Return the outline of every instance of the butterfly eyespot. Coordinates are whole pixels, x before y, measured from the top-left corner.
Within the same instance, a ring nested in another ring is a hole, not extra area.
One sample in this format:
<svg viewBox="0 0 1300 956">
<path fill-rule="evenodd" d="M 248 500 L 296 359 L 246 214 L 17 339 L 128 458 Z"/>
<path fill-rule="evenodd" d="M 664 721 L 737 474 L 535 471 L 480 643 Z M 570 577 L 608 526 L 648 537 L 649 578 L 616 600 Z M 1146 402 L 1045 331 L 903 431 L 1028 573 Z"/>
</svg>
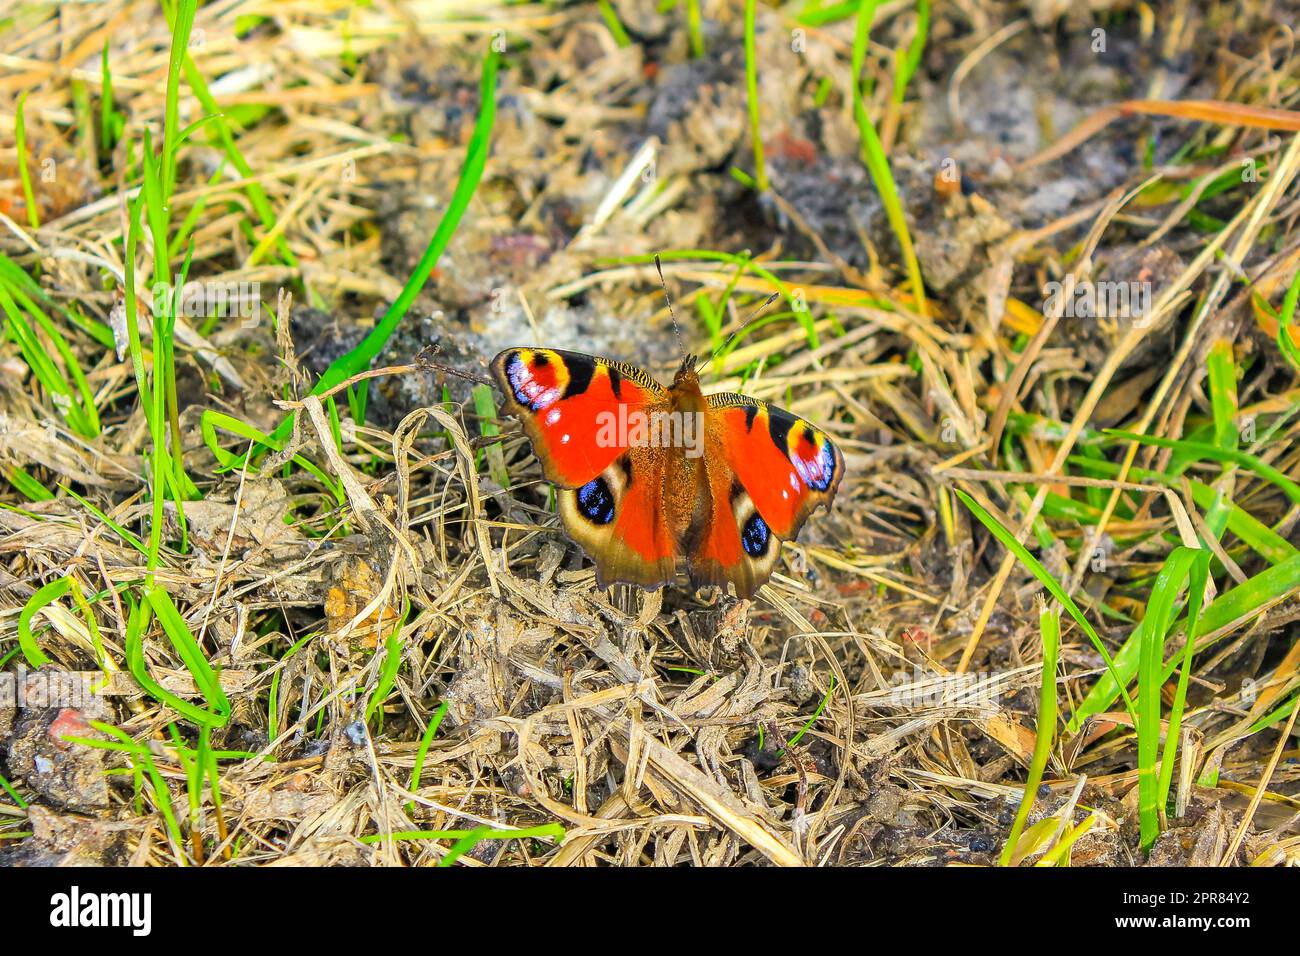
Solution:
<svg viewBox="0 0 1300 956">
<path fill-rule="evenodd" d="M 607 524 L 613 520 L 615 509 L 614 499 L 604 478 L 597 478 L 578 489 L 576 495 L 579 512 L 590 521 L 596 524 Z"/>
<path fill-rule="evenodd" d="M 796 456 L 792 461 L 804 486 L 817 491 L 824 491 L 828 489 L 834 476 L 835 468 L 835 453 L 831 444 L 824 440 L 819 447 L 814 447 L 812 457 Z M 791 480 L 794 485 L 794 477 L 792 473 Z"/>
<path fill-rule="evenodd" d="M 821 474 L 820 479 L 811 486 L 820 491 L 826 491 L 830 486 L 836 470 L 836 460 L 834 448 L 829 441 L 824 441 L 820 449 Z"/>
<path fill-rule="evenodd" d="M 750 557 L 757 558 L 761 556 L 766 552 L 770 538 L 770 532 L 767 525 L 761 517 L 755 511 L 745 523 L 742 535 L 742 543 L 745 551 Z"/>
<path fill-rule="evenodd" d="M 505 365 L 506 376 L 516 401 L 535 412 L 554 404 L 564 397 L 564 385 L 545 353 L 537 352 L 528 357 L 521 351 L 510 356 Z"/>
</svg>

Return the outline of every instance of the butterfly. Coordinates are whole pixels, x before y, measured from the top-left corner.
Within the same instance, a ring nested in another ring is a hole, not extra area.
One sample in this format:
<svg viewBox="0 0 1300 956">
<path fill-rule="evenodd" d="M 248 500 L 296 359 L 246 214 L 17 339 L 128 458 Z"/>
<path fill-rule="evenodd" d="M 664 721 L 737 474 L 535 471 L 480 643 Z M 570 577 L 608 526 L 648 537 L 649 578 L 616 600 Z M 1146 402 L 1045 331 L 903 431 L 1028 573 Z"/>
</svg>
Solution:
<svg viewBox="0 0 1300 956">
<path fill-rule="evenodd" d="M 668 389 L 636 366 L 570 351 L 523 347 L 504 350 L 491 361 L 492 374 L 505 397 L 505 411 L 520 420 L 547 479 L 557 487 L 559 512 L 569 535 L 595 563 L 599 587 L 625 582 L 654 590 L 675 578 L 681 562 L 694 586 L 732 584 L 738 597 L 750 598 L 772 575 L 783 540 L 793 540 L 812 511 L 831 504 L 844 472 L 843 454 L 822 430 L 785 410 L 742 394 L 703 395 L 693 357 L 687 355 Z"/>
</svg>

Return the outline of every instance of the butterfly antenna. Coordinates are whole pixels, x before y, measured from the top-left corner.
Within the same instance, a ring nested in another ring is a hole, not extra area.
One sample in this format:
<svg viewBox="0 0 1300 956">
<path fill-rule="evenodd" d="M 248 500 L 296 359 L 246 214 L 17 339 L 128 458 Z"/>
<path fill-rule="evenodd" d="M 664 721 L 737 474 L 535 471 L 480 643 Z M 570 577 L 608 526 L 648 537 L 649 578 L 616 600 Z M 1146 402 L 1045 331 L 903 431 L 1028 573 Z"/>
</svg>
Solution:
<svg viewBox="0 0 1300 956">
<path fill-rule="evenodd" d="M 669 311 L 676 339 L 681 353 L 686 356 L 686 351 L 680 328 L 676 318 L 672 301 L 666 286 L 666 282 L 659 254 L 654 254 L 654 261 L 660 280 L 662 289 Z"/>
<path fill-rule="evenodd" d="M 701 372 L 711 364 L 748 326 L 752 324 L 770 304 L 780 297 L 781 293 L 778 291 L 773 293 L 751 312 L 738 329 L 729 336 L 719 348 L 715 350 L 705 362 L 696 369 L 697 374 Z"/>
<path fill-rule="evenodd" d="M 433 361 L 433 356 L 437 355 L 441 348 L 440 343 L 435 343 L 423 347 L 412 364 L 417 368 L 427 371 L 434 370 L 478 384 L 492 387 L 495 383 L 489 379 L 463 371 L 454 367 Z"/>
</svg>

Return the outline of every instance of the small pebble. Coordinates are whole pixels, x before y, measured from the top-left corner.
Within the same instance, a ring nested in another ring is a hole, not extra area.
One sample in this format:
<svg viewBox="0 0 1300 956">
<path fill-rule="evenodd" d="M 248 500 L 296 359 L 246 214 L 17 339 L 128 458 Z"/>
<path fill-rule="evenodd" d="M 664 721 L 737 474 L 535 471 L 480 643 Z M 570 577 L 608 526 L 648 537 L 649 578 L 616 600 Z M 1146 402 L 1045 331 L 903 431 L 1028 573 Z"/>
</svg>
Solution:
<svg viewBox="0 0 1300 956">
<path fill-rule="evenodd" d="M 344 732 L 347 736 L 354 746 L 361 746 L 365 744 L 367 732 L 364 721 L 358 719 L 347 725 Z"/>
</svg>

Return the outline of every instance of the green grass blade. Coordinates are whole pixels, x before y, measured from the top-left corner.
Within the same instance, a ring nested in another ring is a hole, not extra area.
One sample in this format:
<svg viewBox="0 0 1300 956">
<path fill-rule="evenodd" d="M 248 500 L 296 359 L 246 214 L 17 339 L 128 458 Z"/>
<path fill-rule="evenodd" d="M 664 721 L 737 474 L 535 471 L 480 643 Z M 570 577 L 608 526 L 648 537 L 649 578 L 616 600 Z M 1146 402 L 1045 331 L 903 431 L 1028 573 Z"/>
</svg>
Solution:
<svg viewBox="0 0 1300 956">
<path fill-rule="evenodd" d="M 686 0 L 688 38 L 692 57 L 696 59 L 704 58 L 705 52 L 700 5 L 700 0 Z"/>
<path fill-rule="evenodd" d="M 1245 582 L 1220 595 L 1206 607 L 1194 634 L 1197 639 L 1233 625 L 1240 625 L 1269 605 L 1300 589 L 1300 554 L 1277 565 L 1266 569 Z M 1114 673 L 1108 672 L 1100 676 L 1071 719 L 1070 729 L 1076 732 L 1085 718 L 1108 710 L 1118 693 Z M 1126 684 L 1136 675 L 1139 661 L 1138 640 L 1141 636 L 1136 628 L 1114 656 L 1114 670 Z M 1167 680 L 1177 665 L 1176 661 L 1166 663 L 1164 674 Z M 1200 641 L 1194 650 L 1200 651 L 1209 646 L 1208 642 Z"/>
<path fill-rule="evenodd" d="M 632 44 L 632 40 L 623 26 L 610 0 L 597 0 L 598 11 L 614 39 L 618 47 L 625 48 Z"/>
<path fill-rule="evenodd" d="M 369 721 L 375 712 L 385 701 L 395 682 L 397 674 L 402 662 L 402 647 L 403 627 L 410 610 L 409 603 L 404 608 L 399 620 L 394 623 L 392 632 L 387 637 L 384 644 L 385 656 L 381 666 L 380 675 L 375 691 L 367 705 L 364 720 Z M 383 622 L 382 609 L 376 620 Z"/>
<path fill-rule="evenodd" d="M 1279 487 L 1294 504 L 1300 504 L 1300 487 L 1284 474 L 1253 455 L 1233 449 L 1225 449 L 1212 444 L 1164 438 L 1111 429 L 1106 429 L 1105 434 L 1114 438 L 1178 450 L 1199 459 L 1206 459 L 1235 464 L 1257 474 Z"/>
<path fill-rule="evenodd" d="M 1162 753 L 1156 801 L 1160 809 L 1167 806 L 1174 764 L 1178 751 L 1182 717 L 1184 712 L 1194 650 L 1194 641 L 1186 640 L 1181 668 L 1174 701 L 1169 714 L 1165 745 Z M 1194 561 L 1190 569 L 1188 595 L 1188 633 L 1196 634 L 1199 626 L 1206 589 L 1208 584 L 1210 551 L 1198 550 Z"/>
<path fill-rule="evenodd" d="M 1231 505 L 1227 509 L 1226 528 L 1272 564 L 1278 564 L 1300 553 L 1292 544 L 1239 506 Z M 1071 456 L 1068 461 L 1097 477 L 1116 477 L 1122 468 L 1117 464 Z M 1192 495 L 1197 506 L 1208 511 L 1213 507 L 1219 493 L 1213 487 L 1194 479 L 1189 479 Z M 1162 484 L 1172 487 L 1179 487 L 1178 481 L 1160 472 L 1132 467 L 1128 473 L 1131 480 Z"/>
<path fill-rule="evenodd" d="M 70 586 L 70 578 L 62 577 L 46 584 L 39 588 L 26 603 L 20 613 L 17 628 L 17 633 L 19 645 L 29 665 L 33 668 L 38 668 L 51 662 L 50 658 L 42 652 L 36 643 L 30 624 L 38 612 L 66 595 Z"/>
<path fill-rule="evenodd" d="M 143 768 L 150 781 L 155 805 L 163 815 L 165 827 L 172 841 L 175 852 L 183 865 L 186 861 L 183 850 L 184 844 L 177 816 L 171 801 L 171 792 L 158 769 L 149 746 L 135 742 L 128 734 L 113 726 L 96 720 L 88 720 L 89 725 L 99 732 L 117 738 L 118 744 L 85 738 L 66 738 L 81 745 L 116 750 L 127 754 Z"/>
<path fill-rule="evenodd" d="M 72 430 L 83 437 L 92 438 L 98 436 L 101 426 L 92 391 L 76 356 L 58 328 L 39 305 L 21 288 L 10 283 L 7 276 L 0 276 L 0 310 L 4 314 L 9 332 L 19 348 L 33 375 L 50 395 L 56 409 Z M 67 376 L 51 354 L 50 345 L 68 371 Z M 37 327 L 46 335 L 46 341 L 37 333 Z"/>
<path fill-rule="evenodd" d="M 135 679 L 148 694 L 198 725 L 210 724 L 217 725 L 224 724 L 225 718 L 192 704 L 167 690 L 155 681 L 149 673 L 144 657 L 144 636 L 152 617 L 152 604 L 147 601 L 137 602 L 129 592 L 126 596 L 129 608 L 125 649 L 128 668 Z"/>
<path fill-rule="evenodd" d="M 534 827 L 515 830 L 498 830 L 484 825 L 470 830 L 412 831 L 399 831 L 388 834 L 376 834 L 359 837 L 361 842 L 371 844 L 389 840 L 442 840 L 451 839 L 457 841 L 439 863 L 439 867 L 448 867 L 483 840 L 534 839 L 551 839 L 562 842 L 567 833 L 559 824 L 551 823 Z"/>
<path fill-rule="evenodd" d="M 756 189 L 760 192 L 767 192 L 768 186 L 760 125 L 761 115 L 757 84 L 757 67 L 755 51 L 755 34 L 756 0 L 745 0 L 744 35 L 745 67 L 746 85 L 751 137 L 754 160 Z"/>
<path fill-rule="evenodd" d="M 799 730 L 788 742 L 788 746 L 778 752 L 783 755 L 790 748 L 794 747 L 799 741 L 815 724 L 834 693 L 835 687 L 835 680 L 833 674 L 829 679 L 827 691 L 812 714 Z"/>
<path fill-rule="evenodd" d="M 1300 271 L 1297 271 L 1290 284 L 1284 298 L 1281 310 L 1278 316 L 1278 328 L 1277 344 L 1280 351 L 1294 369 L 1300 371 L 1300 349 L 1292 339 L 1291 330 L 1300 294 Z"/>
<path fill-rule="evenodd" d="M 1060 639 L 1060 608 L 1044 608 L 1039 617 L 1043 651 L 1036 739 L 1021 800 L 1011 829 L 999 860 L 999 866 L 1009 866 L 1032 807 L 1046 767 L 1056 732 L 1057 714 L 1057 673 Z"/>
<path fill-rule="evenodd" d="M 961 489 L 954 489 L 956 494 L 978 519 L 1044 586 L 1061 604 L 1080 627 L 1106 663 L 1108 671 L 1113 675 L 1117 674 L 1115 663 L 1100 637 L 1071 597 L 1032 554 L 1005 528 L 971 497 Z M 1137 716 L 1134 704 L 1126 689 L 1116 678 L 1117 686 L 1124 699 L 1127 711 L 1136 724 Z"/>
<path fill-rule="evenodd" d="M 1231 342 L 1220 340 L 1214 344 L 1207 358 L 1208 383 L 1214 426 L 1215 445 L 1226 450 L 1235 450 L 1237 446 L 1236 418 L 1238 406 L 1235 371 Z"/>
<path fill-rule="evenodd" d="M 244 457 L 232 453 L 221 447 L 216 434 L 217 428 L 277 451 L 283 447 L 284 442 L 264 433 L 245 422 L 232 416 L 209 409 L 204 411 L 200 418 L 200 433 L 206 445 L 218 462 L 219 470 L 226 471 L 239 467 Z M 346 497 L 340 485 L 314 463 L 300 455 L 294 455 L 292 461 L 317 479 L 334 497 L 340 505 L 346 504 Z"/>
<path fill-rule="evenodd" d="M 876 130 L 867 113 L 863 94 L 861 76 L 866 54 L 870 23 L 879 0 L 861 0 L 858 10 L 858 18 L 853 47 L 851 76 L 853 112 L 860 134 L 862 157 L 883 204 L 887 219 L 898 242 L 911 288 L 915 310 L 924 315 L 927 311 L 924 287 L 919 266 L 902 206 L 883 145 Z"/>
<path fill-rule="evenodd" d="M 0 789 L 7 793 L 19 809 L 26 809 L 29 805 L 14 788 L 4 776 L 0 773 Z"/>
<path fill-rule="evenodd" d="M 17 155 L 20 179 L 29 225 L 34 232 L 40 227 L 39 215 L 34 194 L 28 160 L 25 120 L 25 105 L 28 93 L 24 91 L 19 97 L 16 108 L 15 121 L 15 147 Z"/>
<path fill-rule="evenodd" d="M 429 244 L 401 292 L 374 327 L 356 347 L 333 361 L 313 388 L 312 394 L 316 396 L 366 369 L 397 329 L 406 312 L 420 292 L 459 224 L 480 181 L 490 150 L 496 107 L 496 86 L 500 60 L 496 51 L 490 48 L 484 57 L 480 85 L 480 112 L 470 139 L 460 177 L 446 210 Z M 286 419 L 271 435 L 278 440 L 286 439 L 292 430 L 292 419 Z"/>
<path fill-rule="evenodd" d="M 115 126 L 114 95 L 109 58 L 109 41 L 106 36 L 102 49 L 101 58 L 101 95 L 100 118 L 100 152 L 105 157 L 111 154 L 115 141 Z"/>
<path fill-rule="evenodd" d="M 480 433 L 484 438 L 498 436 L 500 432 L 494 395 L 491 387 L 483 384 L 478 384 L 472 389 L 471 394 L 479 424 Z M 503 488 L 510 488 L 510 477 L 501 443 L 497 442 L 487 446 L 484 451 L 487 460 L 489 473 L 493 480 Z"/>
<path fill-rule="evenodd" d="M 421 738 L 408 789 L 414 794 L 418 789 L 423 771 L 424 765 L 431 742 L 448 710 L 449 702 L 444 700 L 438 706 Z M 407 814 L 414 812 L 414 800 L 407 803 Z"/>
<path fill-rule="evenodd" d="M 155 586 L 146 591 L 145 597 L 177 653 L 188 670 L 200 693 L 209 705 L 211 720 L 202 723 L 221 727 L 230 713 L 230 704 L 223 691 L 218 678 L 172 600 L 170 594 L 160 586 Z"/>
<path fill-rule="evenodd" d="M 60 489 L 82 505 L 88 511 L 107 526 L 123 541 L 143 554 L 148 555 L 148 548 L 136 535 L 114 520 L 102 510 L 87 499 L 65 485 L 59 485 Z"/>
<path fill-rule="evenodd" d="M 1161 691 L 1164 681 L 1164 646 L 1174 615 L 1174 605 L 1195 561 L 1203 560 L 1201 550 L 1181 547 L 1172 552 L 1162 568 L 1152 589 L 1144 616 L 1137 629 L 1139 653 L 1138 684 L 1138 719 L 1137 723 L 1140 845 L 1149 851 L 1160 830 L 1157 767 L 1157 757 L 1161 728 Z"/>
<path fill-rule="evenodd" d="M 722 262 L 735 266 L 744 274 L 751 272 L 770 283 L 791 306 L 791 315 L 795 316 L 804 328 L 810 348 L 817 349 L 820 344 L 814 321 L 806 305 L 801 305 L 791 288 L 773 272 L 756 262 L 747 254 L 741 255 L 705 249 L 675 249 L 658 253 L 658 258 L 664 261 L 678 261 L 695 259 Z M 645 265 L 654 263 L 655 253 L 614 257 L 602 261 L 598 264 Z M 744 327 L 748 330 L 758 323 L 750 322 Z M 879 305 L 885 307 L 883 301 Z"/>
<path fill-rule="evenodd" d="M 170 198 L 175 188 L 179 122 L 179 83 L 184 61 L 188 56 L 188 46 L 197 10 L 197 0 L 178 0 L 175 17 L 171 25 L 172 41 L 170 51 L 165 96 L 163 147 L 161 174 L 161 186 L 166 196 Z M 161 256 L 167 245 L 155 246 L 155 254 Z"/>
<path fill-rule="evenodd" d="M 895 103 L 901 105 L 904 100 L 908 84 L 919 66 L 927 38 L 930 19 L 930 6 L 928 0 L 917 0 L 917 21 L 916 32 L 906 54 L 898 59 L 892 96 Z"/>
<path fill-rule="evenodd" d="M 5 477 L 19 493 L 31 501 L 41 501 L 54 500 L 55 495 L 51 492 L 26 470 L 17 466 L 11 466 L 5 470 Z"/>
</svg>

